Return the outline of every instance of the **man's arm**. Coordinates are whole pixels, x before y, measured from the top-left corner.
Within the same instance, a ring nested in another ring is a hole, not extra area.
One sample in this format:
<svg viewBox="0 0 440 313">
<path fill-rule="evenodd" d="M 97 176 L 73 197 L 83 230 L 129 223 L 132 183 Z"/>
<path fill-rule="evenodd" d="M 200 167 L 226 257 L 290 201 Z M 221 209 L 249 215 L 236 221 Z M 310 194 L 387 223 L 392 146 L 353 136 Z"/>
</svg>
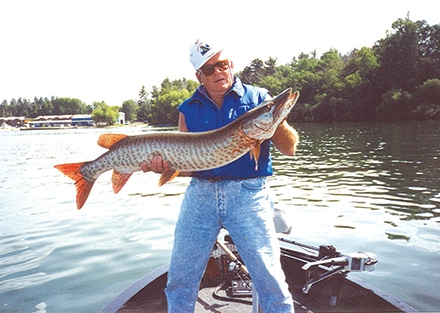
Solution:
<svg viewBox="0 0 440 313">
<path fill-rule="evenodd" d="M 277 149 L 283 154 L 289 156 L 293 156 L 296 150 L 296 146 L 299 140 L 298 132 L 286 122 L 288 121 L 283 121 L 278 127 L 273 137 L 272 136 L 272 141 Z"/>
</svg>

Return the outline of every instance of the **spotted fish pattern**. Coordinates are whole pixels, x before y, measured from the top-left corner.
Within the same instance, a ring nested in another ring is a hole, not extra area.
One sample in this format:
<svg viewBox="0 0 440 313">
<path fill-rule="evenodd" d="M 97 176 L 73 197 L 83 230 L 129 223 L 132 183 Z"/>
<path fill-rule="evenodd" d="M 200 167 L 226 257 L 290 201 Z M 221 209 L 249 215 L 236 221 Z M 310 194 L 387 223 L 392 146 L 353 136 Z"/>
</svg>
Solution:
<svg viewBox="0 0 440 313">
<path fill-rule="evenodd" d="M 74 180 L 77 191 L 76 203 L 78 209 L 82 208 L 87 199 L 95 181 L 102 173 L 113 169 L 112 184 L 114 193 L 118 193 L 134 172 L 141 170 L 141 163 L 146 161 L 149 167 L 154 156 L 159 155 L 169 163 L 169 169 L 161 174 L 159 186 L 171 180 L 183 171 L 198 171 L 216 168 L 227 164 L 250 152 L 257 166 L 260 143 L 264 140 L 270 139 L 278 126 L 287 116 L 295 104 L 299 96 L 299 91 L 294 92 L 289 88 L 274 98 L 266 101 L 257 107 L 247 112 L 229 124 L 219 129 L 205 132 L 194 133 L 182 132 L 154 132 L 140 135 L 130 136 L 123 134 L 104 134 L 99 137 L 98 144 L 109 150 L 93 161 L 75 163 L 61 164 L 54 166 L 67 176 Z"/>
</svg>

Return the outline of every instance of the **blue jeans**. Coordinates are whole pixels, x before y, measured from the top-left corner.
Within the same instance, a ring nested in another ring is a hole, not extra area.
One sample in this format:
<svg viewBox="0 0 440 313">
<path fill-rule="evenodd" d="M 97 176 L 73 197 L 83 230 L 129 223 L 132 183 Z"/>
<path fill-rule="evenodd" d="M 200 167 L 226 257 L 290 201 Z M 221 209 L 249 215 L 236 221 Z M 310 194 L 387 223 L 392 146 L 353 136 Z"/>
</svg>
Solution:
<svg viewBox="0 0 440 313">
<path fill-rule="evenodd" d="M 227 229 L 233 240 L 239 253 L 250 273 L 254 287 L 257 291 L 262 309 L 264 313 L 275 313 L 294 312 L 292 299 L 280 263 L 280 254 L 279 245 L 273 224 L 273 203 L 269 195 L 269 189 L 267 185 L 267 179 L 263 177 L 243 180 L 235 180 L 212 182 L 195 178 L 191 180 L 182 203 L 179 219 L 176 225 L 174 243 L 166 290 L 168 305 L 168 312 L 175 313 L 185 313 L 194 312 L 199 289 L 199 285 L 212 249 L 221 228 Z"/>
</svg>

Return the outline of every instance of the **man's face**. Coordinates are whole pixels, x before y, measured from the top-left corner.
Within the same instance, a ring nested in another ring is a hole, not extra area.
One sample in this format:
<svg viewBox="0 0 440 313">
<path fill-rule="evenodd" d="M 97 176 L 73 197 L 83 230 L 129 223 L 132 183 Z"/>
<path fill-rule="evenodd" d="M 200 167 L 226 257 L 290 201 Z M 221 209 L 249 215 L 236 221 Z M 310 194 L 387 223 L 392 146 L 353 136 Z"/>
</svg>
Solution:
<svg viewBox="0 0 440 313">
<path fill-rule="evenodd" d="M 232 72 L 233 66 L 232 62 L 227 59 L 222 52 L 219 52 L 206 62 L 199 71 L 197 71 L 196 75 L 200 83 L 204 85 L 208 93 L 221 93 L 225 94 L 229 90 L 233 83 L 233 74 Z M 206 75 L 202 69 L 213 66 L 214 68 L 212 75 Z M 223 66 L 226 64 L 220 61 L 228 61 L 228 66 Z M 219 66 L 214 66 L 216 64 Z"/>
</svg>

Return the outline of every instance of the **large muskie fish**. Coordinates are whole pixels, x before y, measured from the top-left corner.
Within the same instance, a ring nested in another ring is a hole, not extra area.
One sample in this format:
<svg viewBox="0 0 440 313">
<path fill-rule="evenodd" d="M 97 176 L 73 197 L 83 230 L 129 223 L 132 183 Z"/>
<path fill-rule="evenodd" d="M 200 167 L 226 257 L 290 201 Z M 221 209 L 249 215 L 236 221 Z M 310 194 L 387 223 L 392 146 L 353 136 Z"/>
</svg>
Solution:
<svg viewBox="0 0 440 313">
<path fill-rule="evenodd" d="M 112 184 L 114 193 L 118 193 L 133 173 L 141 170 L 140 164 L 145 161 L 150 165 L 154 156 L 159 155 L 169 163 L 170 169 L 162 173 L 159 182 L 160 186 L 177 176 L 182 171 L 198 171 L 216 168 L 227 164 L 239 158 L 249 151 L 257 165 L 260 149 L 260 143 L 264 140 L 270 139 L 278 126 L 287 116 L 295 104 L 299 96 L 299 92 L 294 92 L 289 88 L 274 98 L 270 99 L 239 117 L 228 125 L 216 130 L 195 133 L 183 132 L 156 132 L 132 136 L 120 134 L 104 134 L 99 137 L 98 144 L 110 150 L 93 161 L 77 163 L 55 165 L 57 169 L 75 181 L 77 192 L 76 201 L 78 209 L 82 208 L 97 178 L 106 171 L 113 169 Z"/>
</svg>

